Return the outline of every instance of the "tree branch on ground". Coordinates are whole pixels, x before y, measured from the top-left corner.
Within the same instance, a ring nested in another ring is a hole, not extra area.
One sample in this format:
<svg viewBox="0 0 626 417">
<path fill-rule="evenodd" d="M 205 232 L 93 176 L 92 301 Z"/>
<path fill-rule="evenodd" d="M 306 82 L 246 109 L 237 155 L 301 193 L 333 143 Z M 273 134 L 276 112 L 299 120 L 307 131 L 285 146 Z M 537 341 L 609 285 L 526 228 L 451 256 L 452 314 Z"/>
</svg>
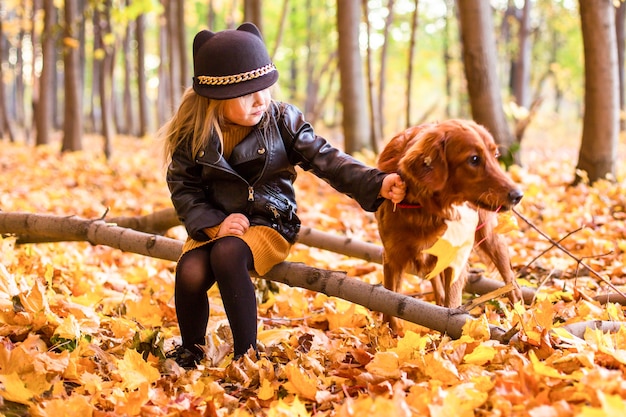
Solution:
<svg viewBox="0 0 626 417">
<path fill-rule="evenodd" d="M 595 271 L 592 267 L 587 264 L 580 258 L 576 256 L 567 249 L 559 242 L 551 238 L 528 219 L 514 208 L 512 212 L 551 243 L 555 247 L 559 249 L 568 256 L 577 262 L 578 265 L 584 267 L 589 273 L 603 282 L 613 290 L 622 298 L 619 299 L 626 299 L 626 295 L 621 291 L 606 278 Z"/>
<path fill-rule="evenodd" d="M 382 246 L 367 242 L 360 241 L 346 236 L 341 236 L 302 226 L 297 239 L 298 243 L 370 262 L 382 264 L 383 250 Z M 181 224 L 173 208 L 166 208 L 146 215 L 136 216 L 106 217 L 106 212 L 102 219 L 106 219 L 106 223 L 151 234 L 164 235 L 168 230 Z M 485 295 L 496 291 L 504 286 L 504 282 L 486 277 L 481 270 L 473 269 L 469 271 L 468 281 L 465 288 L 466 292 L 472 294 Z M 49 235 L 43 230 L 37 230 L 33 232 L 23 228 L 10 233 L 16 234 L 18 244 L 81 240 L 85 240 L 81 235 L 75 239 L 69 234 L 64 233 Z M 599 295 L 594 299 L 602 303 L 615 302 L 626 306 L 626 297 L 618 292 L 618 294 Z M 537 289 L 529 287 L 522 287 L 523 299 L 525 303 L 530 305 L 535 298 Z M 559 243 L 573 232 L 556 242 L 551 240 L 552 246 L 541 253 L 543 254 L 554 247 L 563 248 Z M 531 262 L 522 269 L 527 270 L 529 267 Z M 7 232 L 0 228 L 0 234 Z M 524 218 L 525 223 L 530 221 Z"/>
<path fill-rule="evenodd" d="M 409 296 L 390 291 L 379 285 L 373 285 L 351 277 L 341 271 L 332 271 L 310 267 L 300 263 L 282 262 L 261 278 L 322 293 L 333 297 L 337 297 L 363 306 L 371 310 L 397 317 L 442 333 L 456 339 L 462 335 L 462 329 L 467 320 L 475 320 L 463 309 L 450 309 L 415 299 Z M 0 212 L 0 235 L 30 236 L 31 240 L 43 242 L 46 238 L 53 241 L 86 241 L 93 245 L 103 245 L 124 251 L 160 259 L 176 261 L 181 254 L 183 241 L 127 228 L 100 219 L 92 220 L 75 217 L 25 213 L 8 213 Z M 593 321 L 564 327 L 578 338 L 589 327 L 613 332 L 617 327 L 614 323 Z M 515 328 L 507 330 L 490 324 L 491 339 L 507 344 L 511 339 L 516 340 L 517 332 Z M 127 224 L 134 224 L 144 228 L 149 224 L 164 224 L 169 213 L 159 212 L 146 219 L 131 221 L 123 220 Z M 480 279 L 489 284 L 492 280 Z"/>
<path fill-rule="evenodd" d="M 357 279 L 348 277 L 345 272 L 325 270 L 311 267 L 299 263 L 283 262 L 277 265 L 262 278 L 292 286 L 308 289 L 359 304 L 371 310 L 399 317 L 406 320 L 457 338 L 461 336 L 463 326 L 467 320 L 473 320 L 472 316 L 461 310 L 453 310 L 435 305 L 404 295 L 390 291 L 379 285 L 372 285 Z M 166 260 L 175 261 L 179 258 L 183 245 L 182 241 L 158 235 L 141 232 L 113 224 L 100 219 L 91 220 L 70 216 L 65 217 L 53 215 L 22 213 L 8 213 L 0 212 L 0 234 L 28 235 L 39 241 L 46 237 L 68 241 L 86 241 L 93 245 L 103 245 L 129 252 Z M 494 334 L 504 334 L 503 330 L 493 329 Z"/>
</svg>

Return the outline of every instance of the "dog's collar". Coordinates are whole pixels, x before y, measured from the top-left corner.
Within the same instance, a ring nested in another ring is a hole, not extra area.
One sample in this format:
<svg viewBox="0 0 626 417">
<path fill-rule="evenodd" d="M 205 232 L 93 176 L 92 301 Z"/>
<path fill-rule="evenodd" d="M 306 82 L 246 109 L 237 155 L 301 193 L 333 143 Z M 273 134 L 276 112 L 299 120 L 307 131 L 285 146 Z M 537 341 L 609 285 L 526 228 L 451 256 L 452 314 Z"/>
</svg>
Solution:
<svg viewBox="0 0 626 417">
<path fill-rule="evenodd" d="M 395 206 L 395 207 L 403 209 L 416 209 L 423 208 L 423 206 L 421 204 L 417 203 L 397 203 Z"/>
</svg>

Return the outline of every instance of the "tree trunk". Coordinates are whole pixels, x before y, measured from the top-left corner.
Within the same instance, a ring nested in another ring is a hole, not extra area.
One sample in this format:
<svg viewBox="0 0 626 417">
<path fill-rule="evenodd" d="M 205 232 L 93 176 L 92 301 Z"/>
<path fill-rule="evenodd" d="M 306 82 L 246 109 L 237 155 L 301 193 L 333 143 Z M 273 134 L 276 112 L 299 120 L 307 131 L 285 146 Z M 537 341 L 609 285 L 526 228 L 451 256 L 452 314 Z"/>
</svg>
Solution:
<svg viewBox="0 0 626 417">
<path fill-rule="evenodd" d="M 518 50 L 515 65 L 515 69 L 513 83 L 513 91 L 517 105 L 528 109 L 530 106 L 530 95 L 529 91 L 530 83 L 530 67 L 531 53 L 530 30 L 530 15 L 532 2 L 529 0 L 525 0 L 520 19 L 519 18 Z"/>
<path fill-rule="evenodd" d="M 453 110 L 453 84 L 454 76 L 452 66 L 453 61 L 451 49 L 453 43 L 451 26 L 452 28 L 454 17 L 454 0 L 445 0 L 446 12 L 444 19 L 445 19 L 445 23 L 443 45 L 443 61 L 445 69 L 445 95 L 446 99 L 445 114 L 446 117 L 451 118 L 455 114 Z M 461 113 L 457 111 L 456 114 Z"/>
<path fill-rule="evenodd" d="M 53 81 L 56 71 L 55 67 L 54 26 L 56 19 L 56 13 L 53 0 L 43 0 L 44 12 L 44 26 L 41 38 L 42 56 L 42 67 L 40 76 L 38 82 L 38 94 L 35 107 L 36 145 L 43 145 L 49 143 L 53 120 L 54 86 Z"/>
<path fill-rule="evenodd" d="M 371 35 L 371 25 L 368 18 L 369 12 L 368 0 L 362 0 L 362 6 L 365 23 L 367 44 L 366 53 L 366 72 L 368 108 L 370 119 L 370 123 L 371 127 L 370 132 L 370 145 L 374 151 L 378 149 L 378 144 L 383 141 L 382 124 L 378 117 L 377 107 L 377 98 L 375 89 L 374 76 L 373 51 L 370 43 Z"/>
<path fill-rule="evenodd" d="M 314 42 L 311 36 L 307 36 L 305 42 L 305 48 L 306 52 L 305 67 L 304 73 L 306 74 L 306 81 L 303 113 L 305 117 L 310 123 L 315 124 L 315 115 L 313 109 L 317 100 L 317 95 L 318 89 L 315 80 L 315 64 L 318 58 L 317 53 L 319 49 L 313 46 Z M 311 4 L 311 0 L 307 0 L 304 7 L 306 11 L 305 14 L 305 23 L 307 33 L 313 33 L 315 32 L 312 25 L 313 20 Z"/>
<path fill-rule="evenodd" d="M 414 67 L 417 37 L 417 32 L 419 21 L 419 0 L 415 0 L 414 5 L 415 9 L 412 15 L 411 32 L 408 59 L 407 82 L 407 91 L 406 95 L 407 99 L 406 114 L 406 121 L 405 125 L 407 128 L 413 125 L 412 112 L 413 83 Z"/>
<path fill-rule="evenodd" d="M 79 52 L 78 29 L 77 24 L 78 20 L 77 5 L 76 0 L 65 0 L 65 7 L 64 14 L 65 18 L 64 35 L 64 46 L 63 50 L 64 58 L 64 88 L 65 92 L 64 113 L 64 124 L 62 145 L 61 152 L 82 150 L 82 99 L 82 77 L 80 71 Z"/>
<path fill-rule="evenodd" d="M 185 27 L 184 22 L 184 1 L 167 0 L 166 3 L 165 15 L 168 46 L 168 62 L 169 66 L 167 74 L 169 78 L 168 84 L 171 106 L 169 113 L 179 105 L 182 94 L 186 86 L 190 85 L 190 81 L 187 77 L 186 49 L 184 31 Z"/>
<path fill-rule="evenodd" d="M 377 116 L 380 123 L 381 130 L 383 138 L 385 135 L 385 114 L 384 110 L 385 106 L 385 90 L 387 75 L 388 48 L 391 41 L 389 33 L 393 23 L 394 13 L 394 8 L 395 0 L 388 0 L 387 9 L 387 14 L 384 27 L 383 36 L 383 42 L 380 53 L 380 70 L 378 82 L 378 101 Z"/>
<path fill-rule="evenodd" d="M 148 101 L 145 61 L 145 38 L 144 34 L 145 30 L 145 14 L 141 13 L 136 19 L 135 36 L 137 44 L 137 53 L 136 57 L 137 65 L 137 95 L 139 112 L 138 127 L 137 133 L 139 137 L 144 137 L 149 130 Z"/>
<path fill-rule="evenodd" d="M 14 143 L 15 138 L 11 122 L 9 118 L 8 106 L 8 102 L 6 98 L 5 84 L 0 81 L 0 141 L 6 132 L 10 141 Z M 3 30 L 2 19 L 0 19 L 0 61 L 5 61 L 5 39 Z M 4 79 L 3 65 L 0 65 L 0 80 Z"/>
<path fill-rule="evenodd" d="M 473 119 L 488 129 L 502 149 L 503 161 L 508 165 L 519 162 L 518 145 L 514 142 L 514 137 L 507 123 L 503 107 L 497 71 L 497 62 L 493 20 L 490 2 L 482 0 L 457 0 L 459 14 L 463 53 L 463 60 Z"/>
<path fill-rule="evenodd" d="M 617 65 L 617 50 L 615 30 L 615 12 L 612 0 L 579 0 L 584 52 L 585 74 L 585 109 L 584 113 L 582 139 L 577 167 L 576 182 L 584 180 L 578 173 L 584 171 L 591 183 L 609 176 L 614 180 L 619 126 L 619 87 Z"/>
<path fill-rule="evenodd" d="M 126 24 L 122 41 L 122 51 L 124 64 L 122 68 L 123 76 L 123 81 L 121 101 L 121 105 L 116 105 L 117 113 L 117 131 L 121 133 L 132 135 L 137 135 L 136 123 L 133 122 L 137 120 L 134 109 L 132 94 L 133 89 L 132 82 L 133 74 L 138 74 L 134 67 L 135 62 L 132 56 L 131 49 L 131 42 L 133 42 L 133 34 L 137 32 L 133 30 L 134 21 L 129 21 Z M 127 7 L 129 1 L 127 0 Z"/>
<path fill-rule="evenodd" d="M 618 69 L 619 89 L 620 128 L 620 132 L 626 130 L 626 119 L 625 74 L 625 59 L 624 59 L 626 44 L 626 2 L 620 1 L 618 6 L 615 11 L 616 40 L 617 44 Z"/>
<path fill-rule="evenodd" d="M 340 99 L 343 110 L 342 114 L 344 139 L 344 148 L 347 153 L 351 153 L 371 148 L 369 143 L 370 127 L 367 117 L 364 83 L 359 43 L 360 8 L 358 1 L 347 1 L 337 0 L 337 17 L 338 39 L 340 83 Z"/>
<path fill-rule="evenodd" d="M 273 60 L 271 61 L 275 60 L 278 49 L 281 45 L 284 33 L 288 15 L 289 9 L 289 0 L 283 0 L 283 4 L 281 9 L 280 22 L 278 26 L 278 32 L 276 35 L 274 47 L 269 57 Z"/>
<path fill-rule="evenodd" d="M 170 56 L 169 51 L 170 39 L 170 35 L 167 22 L 168 18 L 168 4 L 170 0 L 161 0 L 164 12 L 159 18 L 159 23 L 160 27 L 158 32 L 159 42 L 159 55 L 160 63 L 158 69 L 158 77 L 159 81 L 158 86 L 157 109 L 157 124 L 160 126 L 169 119 L 174 108 L 173 99 L 170 88 L 171 80 L 169 75 L 171 62 L 169 62 Z"/>
<path fill-rule="evenodd" d="M 101 27 L 98 33 L 100 34 L 100 44 L 104 50 L 103 55 L 99 81 L 100 105 L 102 113 L 102 134 L 104 138 L 104 154 L 107 159 L 111 156 L 113 151 L 112 144 L 114 133 L 113 111 L 112 84 L 114 63 L 115 45 L 106 42 L 112 31 L 110 11 L 111 5 L 111 0 L 104 0 L 105 6 L 102 12 L 96 11 L 100 16 Z"/>
<path fill-rule="evenodd" d="M 186 38 L 185 9 L 185 0 L 177 0 L 177 12 L 176 16 L 175 29 L 177 32 L 176 38 L 178 42 L 176 54 L 176 58 L 178 62 L 179 79 L 175 81 L 178 90 L 177 103 L 179 103 L 183 93 L 187 87 L 191 85 L 192 76 L 189 69 L 188 50 Z"/>
<path fill-rule="evenodd" d="M 103 69 L 103 61 L 100 57 L 99 59 L 93 59 L 92 67 L 91 86 L 92 93 L 88 98 L 90 107 L 89 112 L 89 125 L 87 125 L 86 130 L 92 132 L 101 132 L 101 116 L 102 112 L 100 108 L 100 80 Z M 101 31 L 103 30 L 100 23 L 101 15 L 96 9 L 93 14 L 92 23 L 94 33 L 93 38 L 93 44 L 92 53 L 94 57 L 98 57 L 103 49 Z"/>
<path fill-rule="evenodd" d="M 252 22 L 258 27 L 261 33 L 263 33 L 262 10 L 262 0 L 244 0 L 244 21 Z"/>
<path fill-rule="evenodd" d="M 15 73 L 23 75 L 16 77 L 15 84 L 15 95 L 14 104 L 16 125 L 22 127 L 24 132 L 23 135 L 27 142 L 31 132 L 31 125 L 30 120 L 25 116 L 31 112 L 26 112 L 24 75 L 25 75 L 23 46 L 25 45 L 25 30 L 21 29 L 18 35 L 18 41 L 15 52 L 16 56 Z M 28 40 L 32 42 L 33 38 Z"/>
</svg>

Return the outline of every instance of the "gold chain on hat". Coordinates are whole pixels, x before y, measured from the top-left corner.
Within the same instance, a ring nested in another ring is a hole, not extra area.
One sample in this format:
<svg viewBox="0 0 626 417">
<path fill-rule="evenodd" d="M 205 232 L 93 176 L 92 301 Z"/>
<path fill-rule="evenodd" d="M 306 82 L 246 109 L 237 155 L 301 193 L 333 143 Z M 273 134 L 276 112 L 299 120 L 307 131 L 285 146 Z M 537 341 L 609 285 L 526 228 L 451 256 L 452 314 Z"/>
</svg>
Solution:
<svg viewBox="0 0 626 417">
<path fill-rule="evenodd" d="M 198 76 L 196 77 L 198 84 L 205 85 L 225 85 L 234 84 L 258 78 L 276 70 L 276 66 L 272 63 L 257 69 L 239 74 L 226 76 Z"/>
</svg>

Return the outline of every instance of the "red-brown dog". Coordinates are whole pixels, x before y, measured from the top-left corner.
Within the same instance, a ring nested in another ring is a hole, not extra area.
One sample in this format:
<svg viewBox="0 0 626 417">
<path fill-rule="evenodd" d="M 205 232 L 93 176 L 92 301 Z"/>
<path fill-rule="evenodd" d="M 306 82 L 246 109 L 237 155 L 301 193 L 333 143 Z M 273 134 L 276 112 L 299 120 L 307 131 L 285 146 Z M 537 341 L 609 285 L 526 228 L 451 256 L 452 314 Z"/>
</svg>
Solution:
<svg viewBox="0 0 626 417">
<path fill-rule="evenodd" d="M 498 149 L 493 138 L 486 129 L 473 121 L 463 120 L 449 120 L 438 123 L 426 124 L 409 128 L 392 138 L 379 156 L 378 167 L 385 172 L 398 172 L 408 186 L 404 202 L 396 207 L 387 199 L 376 212 L 380 237 L 384 248 L 384 287 L 395 292 L 400 288 L 403 272 L 412 265 L 415 272 L 424 277 L 436 265 L 436 257 L 422 252 L 434 244 L 447 228 L 446 222 L 459 216 L 458 206 L 467 203 L 478 210 L 479 226 L 475 232 L 475 241 L 481 243 L 477 246 L 494 264 L 506 283 L 513 283 L 516 287 L 510 294 L 510 298 L 515 301 L 521 299 L 521 291 L 515 281 L 506 244 L 493 230 L 495 211 L 510 209 L 522 199 L 523 193 L 503 171 L 498 162 Z M 433 282 L 436 303 L 449 307 L 457 307 L 461 305 L 463 289 L 467 278 L 465 267 L 454 280 L 452 268 L 446 268 Z M 394 330 L 400 328 L 395 318 L 384 316 Z"/>
</svg>

